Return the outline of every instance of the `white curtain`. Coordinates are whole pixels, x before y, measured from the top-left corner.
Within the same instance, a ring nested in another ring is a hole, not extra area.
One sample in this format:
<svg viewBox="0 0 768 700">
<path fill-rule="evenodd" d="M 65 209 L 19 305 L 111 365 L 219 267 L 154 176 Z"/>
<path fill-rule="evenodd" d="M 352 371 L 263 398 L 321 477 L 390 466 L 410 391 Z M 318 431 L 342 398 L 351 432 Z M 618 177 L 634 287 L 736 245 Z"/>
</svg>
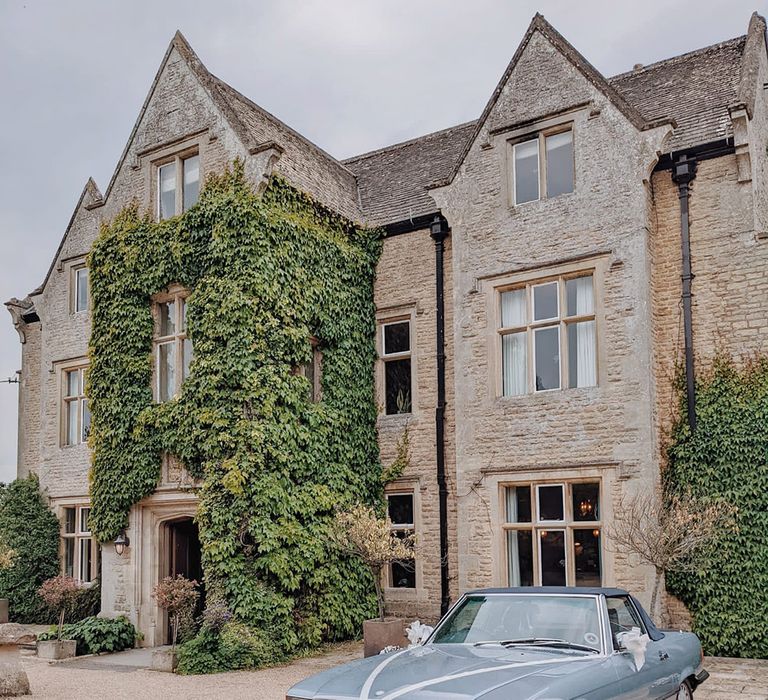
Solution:
<svg viewBox="0 0 768 700">
<path fill-rule="evenodd" d="M 508 586 L 521 586 L 519 561 L 518 535 L 517 531 L 509 530 L 507 534 L 508 564 Z M 506 499 L 506 521 L 512 523 L 518 521 L 517 510 L 517 506 L 516 489 L 509 487 L 505 489 Z"/>
<path fill-rule="evenodd" d="M 504 396 L 512 396 L 524 394 L 527 390 L 527 347 L 526 332 L 504 334 L 502 341 L 503 389 Z M 502 293 L 501 298 L 501 305 L 502 327 L 507 328 L 524 326 L 527 320 L 526 307 L 526 289 L 520 289 Z"/>
<path fill-rule="evenodd" d="M 596 337 L 595 320 L 578 323 L 576 329 L 577 355 L 577 387 L 587 387 L 596 385 Z M 576 315 L 585 315 L 594 313 L 594 306 L 592 276 L 586 276 L 574 280 L 576 287 Z"/>
</svg>

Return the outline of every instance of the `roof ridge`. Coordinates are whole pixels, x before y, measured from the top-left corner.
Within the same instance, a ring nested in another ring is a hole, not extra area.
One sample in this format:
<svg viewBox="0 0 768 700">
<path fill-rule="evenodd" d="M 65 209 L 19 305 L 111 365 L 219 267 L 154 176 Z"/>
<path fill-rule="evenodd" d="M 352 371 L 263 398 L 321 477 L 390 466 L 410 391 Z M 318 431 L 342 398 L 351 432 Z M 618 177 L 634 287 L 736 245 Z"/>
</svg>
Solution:
<svg viewBox="0 0 768 700">
<path fill-rule="evenodd" d="M 347 163 L 378 155 L 387 151 L 418 143 L 428 138 L 445 134 L 449 132 L 476 124 L 477 119 L 475 119 L 431 132 L 399 142 L 385 146 L 353 156 L 348 157 L 341 160 L 342 163 Z"/>
<path fill-rule="evenodd" d="M 212 73 L 208 72 L 210 76 L 219 87 L 223 87 L 235 93 L 235 96 L 242 100 L 248 105 L 257 110 L 268 119 L 287 130 L 319 153 L 327 158 L 351 175 L 355 175 L 345 166 L 343 161 L 338 159 L 272 113 L 245 95 L 230 84 Z"/>
<path fill-rule="evenodd" d="M 638 75 L 650 70 L 682 60 L 698 54 L 702 54 L 708 51 L 723 48 L 727 45 L 733 45 L 746 40 L 746 35 L 741 35 L 729 39 L 673 56 L 648 64 L 636 70 L 633 69 L 616 74 L 607 78 L 608 82 L 632 75 Z"/>
</svg>

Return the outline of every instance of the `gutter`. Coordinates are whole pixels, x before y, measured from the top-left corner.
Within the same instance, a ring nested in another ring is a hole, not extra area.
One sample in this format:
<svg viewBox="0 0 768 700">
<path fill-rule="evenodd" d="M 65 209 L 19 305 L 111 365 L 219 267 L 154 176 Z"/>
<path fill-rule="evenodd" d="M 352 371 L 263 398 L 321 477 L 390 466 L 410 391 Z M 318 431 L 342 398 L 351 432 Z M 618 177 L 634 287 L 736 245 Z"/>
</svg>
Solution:
<svg viewBox="0 0 768 700">
<path fill-rule="evenodd" d="M 694 359 L 692 327 L 692 295 L 691 288 L 693 278 L 691 260 L 689 209 L 690 187 L 696 175 L 697 163 L 697 157 L 684 154 L 674 162 L 672 169 L 672 180 L 678 187 L 678 193 L 680 204 L 680 227 L 681 237 L 682 271 L 681 275 L 684 331 L 685 374 L 688 424 L 692 434 L 696 430 L 696 421 Z"/>
<path fill-rule="evenodd" d="M 435 243 L 436 319 L 437 403 L 435 410 L 436 448 L 436 472 L 439 494 L 439 529 L 441 585 L 441 616 L 445 616 L 450 604 L 448 548 L 448 494 L 445 465 L 445 406 L 446 402 L 445 373 L 445 300 L 444 277 L 444 244 L 449 232 L 447 221 L 441 215 L 435 215 L 430 226 L 430 235 Z"/>
</svg>

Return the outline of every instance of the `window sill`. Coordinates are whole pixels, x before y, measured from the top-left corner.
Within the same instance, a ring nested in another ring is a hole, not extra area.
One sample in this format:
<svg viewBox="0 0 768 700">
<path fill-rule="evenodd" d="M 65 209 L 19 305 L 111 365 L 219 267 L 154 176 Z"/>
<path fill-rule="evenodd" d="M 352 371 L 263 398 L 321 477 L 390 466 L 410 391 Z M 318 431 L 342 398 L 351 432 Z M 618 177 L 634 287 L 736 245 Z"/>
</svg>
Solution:
<svg viewBox="0 0 768 700">
<path fill-rule="evenodd" d="M 512 396 L 500 395 L 496 396 L 496 402 L 501 403 L 510 403 L 522 401 L 539 397 L 543 397 L 547 398 L 557 396 L 564 397 L 560 400 L 565 400 L 570 397 L 586 396 L 593 393 L 600 388 L 600 384 L 595 386 L 544 390 L 518 395 L 510 395 Z"/>
<path fill-rule="evenodd" d="M 404 413 L 402 414 L 380 414 L 377 419 L 377 426 L 381 429 L 385 431 L 389 429 L 393 430 L 397 429 L 401 430 L 407 426 L 413 426 L 418 424 L 418 414 L 412 413 Z"/>
<path fill-rule="evenodd" d="M 545 204 L 549 202 L 559 202 L 564 201 L 566 202 L 577 194 L 575 189 L 571 192 L 564 193 L 551 197 L 545 197 L 520 203 L 516 203 L 511 201 L 508 208 L 512 213 L 522 208 Z"/>
<path fill-rule="evenodd" d="M 383 592 L 386 600 L 392 602 L 417 600 L 419 597 L 419 588 L 383 587 Z"/>
</svg>

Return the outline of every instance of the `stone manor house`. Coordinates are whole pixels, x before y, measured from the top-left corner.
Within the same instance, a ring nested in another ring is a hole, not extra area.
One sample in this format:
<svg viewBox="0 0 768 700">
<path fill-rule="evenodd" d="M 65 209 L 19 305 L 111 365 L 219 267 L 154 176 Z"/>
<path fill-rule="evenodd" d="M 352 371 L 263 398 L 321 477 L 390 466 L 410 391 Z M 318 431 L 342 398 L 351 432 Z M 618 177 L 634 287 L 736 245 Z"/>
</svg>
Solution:
<svg viewBox="0 0 768 700">
<path fill-rule="evenodd" d="M 23 299 L 6 302 L 22 344 L 18 437 L 18 476 L 36 472 L 61 523 L 62 570 L 86 583 L 102 577 L 102 614 L 127 613 L 150 645 L 165 642 L 166 625 L 149 592 L 158 578 L 173 573 L 201 575 L 194 489 L 182 466 L 167 458 L 155 493 L 131 509 L 126 548 L 94 541 L 88 530 L 89 410 L 84 390 L 90 325 L 87 256 L 101 224 L 135 198 L 162 219 L 194 205 L 203 178 L 240 158 L 257 189 L 275 172 L 337 213 L 386 232 L 376 282 L 378 428 L 383 462 L 391 463 L 406 425 L 410 436 L 410 467 L 386 488 L 393 530 L 416 530 L 419 542 L 413 567 L 391 566 L 384 583 L 389 612 L 432 619 L 463 589 L 495 585 L 621 585 L 648 599 L 653 572 L 610 546 L 604 535 L 622 496 L 655 487 L 663 461 L 663 438 L 678 405 L 672 381 L 677 360 L 690 378 L 720 347 L 740 357 L 768 346 L 768 61 L 765 19 L 754 13 L 744 36 L 605 78 L 539 14 L 533 20 L 478 120 L 344 160 L 334 158 L 207 70 L 180 33 L 173 37 L 105 193 L 89 178 L 42 284 Z M 170 399 L 183 381 L 191 348 L 184 335 L 184 289 L 172 289 L 153 300 L 166 324 L 158 324 L 155 352 L 156 400 Z"/>
</svg>

